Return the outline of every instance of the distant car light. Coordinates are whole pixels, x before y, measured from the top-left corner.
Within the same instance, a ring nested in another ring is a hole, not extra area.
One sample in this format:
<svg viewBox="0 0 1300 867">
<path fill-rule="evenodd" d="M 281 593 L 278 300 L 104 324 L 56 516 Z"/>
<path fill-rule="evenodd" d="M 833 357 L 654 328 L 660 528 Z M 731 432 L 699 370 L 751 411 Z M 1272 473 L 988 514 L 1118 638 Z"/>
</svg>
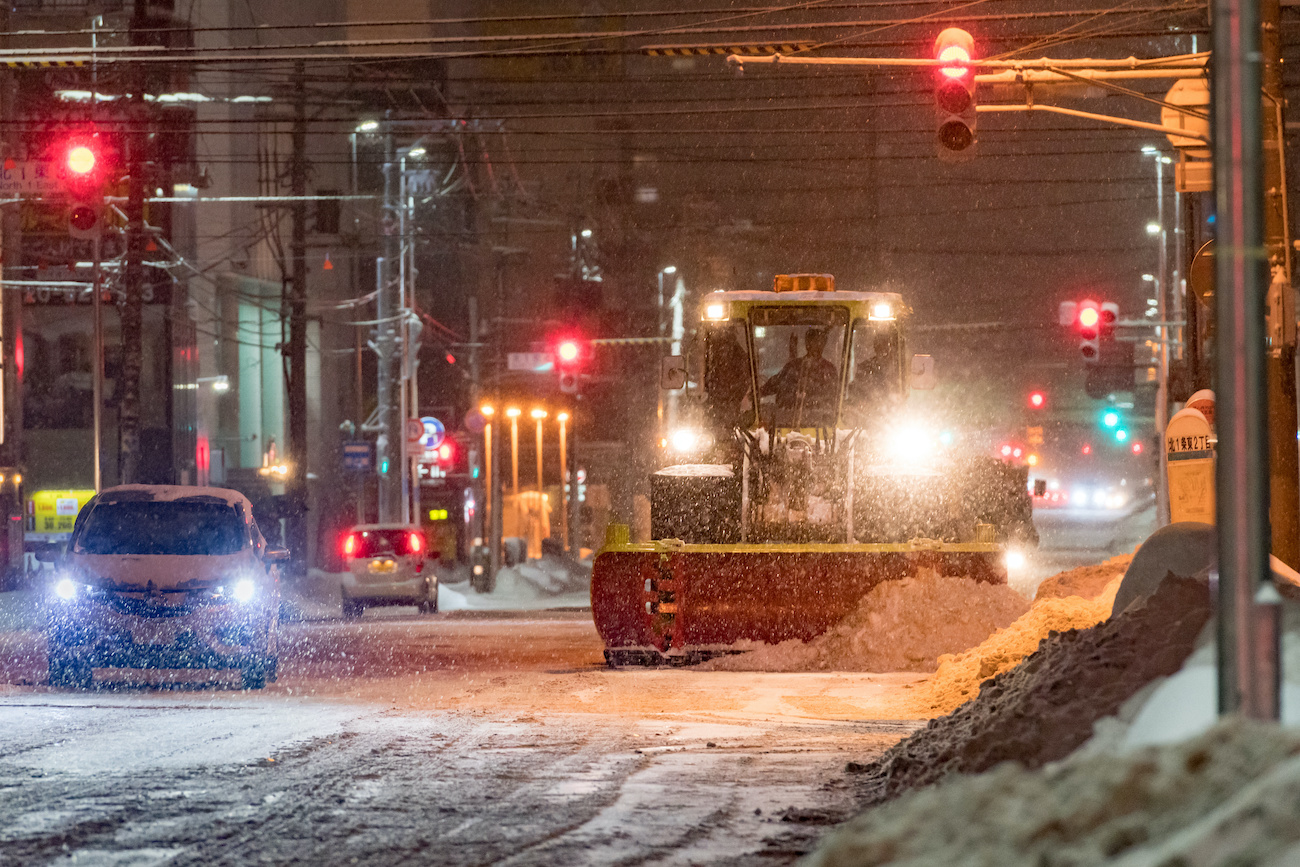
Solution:
<svg viewBox="0 0 1300 867">
<path fill-rule="evenodd" d="M 254 597 L 256 590 L 256 586 L 253 580 L 245 578 L 238 580 L 234 586 L 232 595 L 238 601 L 242 603 L 249 602 Z"/>
<path fill-rule="evenodd" d="M 409 554 L 419 554 L 423 551 L 424 543 L 423 536 L 417 532 L 411 532 L 408 537 Z"/>
<path fill-rule="evenodd" d="M 77 585 L 69 578 L 63 578 L 56 583 L 54 587 L 54 593 L 61 599 L 69 601 L 75 598 L 77 594 Z"/>
</svg>

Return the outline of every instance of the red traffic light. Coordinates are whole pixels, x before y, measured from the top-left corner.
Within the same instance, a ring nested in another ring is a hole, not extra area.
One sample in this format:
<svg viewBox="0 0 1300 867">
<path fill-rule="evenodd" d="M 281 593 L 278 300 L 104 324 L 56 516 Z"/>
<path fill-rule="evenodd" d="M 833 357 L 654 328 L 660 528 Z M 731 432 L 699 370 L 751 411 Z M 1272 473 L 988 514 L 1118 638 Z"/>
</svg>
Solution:
<svg viewBox="0 0 1300 867">
<path fill-rule="evenodd" d="M 1133 454 L 1138 455 L 1142 454 L 1143 450 L 1143 444 L 1140 442 L 1134 442 L 1131 448 Z"/>
<path fill-rule="evenodd" d="M 976 115 L 975 104 L 974 40 L 968 32 L 959 28 L 947 28 L 937 36 L 934 46 L 934 58 L 938 63 L 934 95 L 938 118 L 937 136 L 941 149 L 949 151 L 962 151 L 974 144 Z"/>
<path fill-rule="evenodd" d="M 454 456 L 454 449 L 450 442 L 444 441 L 436 450 L 438 461 L 444 464 L 450 462 Z"/>
<path fill-rule="evenodd" d="M 557 348 L 556 353 L 560 362 L 564 364 L 571 364 L 579 359 L 581 352 L 581 348 L 578 341 L 570 339 L 560 342 Z"/>
<path fill-rule="evenodd" d="M 1085 331 L 1095 331 L 1101 320 L 1100 310 L 1094 301 L 1085 301 L 1080 303 L 1077 317 L 1077 321 L 1081 329 Z"/>
<path fill-rule="evenodd" d="M 84 177 L 94 171 L 98 161 L 94 149 L 84 144 L 74 144 L 66 151 L 65 164 L 68 170 L 75 176 Z"/>
<path fill-rule="evenodd" d="M 1045 393 L 1041 391 L 1032 391 L 1028 397 L 1029 406 L 1035 409 L 1040 409 L 1044 407 L 1047 399 Z"/>
</svg>

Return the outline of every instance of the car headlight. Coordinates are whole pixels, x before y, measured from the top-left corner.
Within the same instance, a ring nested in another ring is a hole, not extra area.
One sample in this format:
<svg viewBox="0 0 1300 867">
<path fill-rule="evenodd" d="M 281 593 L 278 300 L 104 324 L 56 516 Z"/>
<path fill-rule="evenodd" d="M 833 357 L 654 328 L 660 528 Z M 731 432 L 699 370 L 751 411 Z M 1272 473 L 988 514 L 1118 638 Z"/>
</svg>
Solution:
<svg viewBox="0 0 1300 867">
<path fill-rule="evenodd" d="M 232 595 L 238 602 L 245 603 L 253 599 L 256 592 L 256 585 L 254 581 L 250 579 L 245 578 L 237 581 L 234 585 Z"/>
<path fill-rule="evenodd" d="M 78 585 L 70 578 L 65 577 L 57 581 L 54 586 L 54 594 L 59 598 L 66 601 L 70 601 L 76 598 L 78 594 Z"/>
<path fill-rule="evenodd" d="M 1017 571 L 1021 569 L 1026 565 L 1027 559 L 1025 555 L 1022 551 L 1015 549 L 1010 549 L 1005 552 L 1004 561 L 1006 566 L 1009 571 Z"/>
</svg>

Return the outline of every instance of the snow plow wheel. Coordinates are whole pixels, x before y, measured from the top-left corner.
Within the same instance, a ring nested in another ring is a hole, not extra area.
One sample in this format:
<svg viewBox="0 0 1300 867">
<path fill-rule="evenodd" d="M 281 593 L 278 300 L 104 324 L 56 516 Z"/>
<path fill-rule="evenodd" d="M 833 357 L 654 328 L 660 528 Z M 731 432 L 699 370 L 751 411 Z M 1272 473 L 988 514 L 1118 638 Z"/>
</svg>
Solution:
<svg viewBox="0 0 1300 867">
<path fill-rule="evenodd" d="M 240 670 L 243 689 L 248 690 L 264 689 L 268 681 L 273 681 L 277 679 L 278 671 L 278 657 L 257 658 L 246 663 Z"/>
</svg>

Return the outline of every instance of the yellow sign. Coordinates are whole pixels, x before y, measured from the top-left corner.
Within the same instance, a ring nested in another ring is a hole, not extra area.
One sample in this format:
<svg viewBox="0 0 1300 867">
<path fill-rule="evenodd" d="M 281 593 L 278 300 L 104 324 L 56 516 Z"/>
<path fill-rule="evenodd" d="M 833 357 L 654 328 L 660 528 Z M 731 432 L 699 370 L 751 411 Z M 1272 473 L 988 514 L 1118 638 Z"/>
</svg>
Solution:
<svg viewBox="0 0 1300 867">
<path fill-rule="evenodd" d="M 77 514 L 90 498 L 94 496 L 94 490 L 47 490 L 34 492 L 28 500 L 28 513 L 32 520 L 31 532 L 40 533 L 68 533 L 72 531 Z"/>
<path fill-rule="evenodd" d="M 448 520 L 448 509 L 431 509 L 428 513 L 429 521 L 444 521 Z"/>
<path fill-rule="evenodd" d="M 1027 429 L 1027 444 L 1032 446 L 1044 444 L 1043 426 L 1029 426 Z"/>
</svg>

